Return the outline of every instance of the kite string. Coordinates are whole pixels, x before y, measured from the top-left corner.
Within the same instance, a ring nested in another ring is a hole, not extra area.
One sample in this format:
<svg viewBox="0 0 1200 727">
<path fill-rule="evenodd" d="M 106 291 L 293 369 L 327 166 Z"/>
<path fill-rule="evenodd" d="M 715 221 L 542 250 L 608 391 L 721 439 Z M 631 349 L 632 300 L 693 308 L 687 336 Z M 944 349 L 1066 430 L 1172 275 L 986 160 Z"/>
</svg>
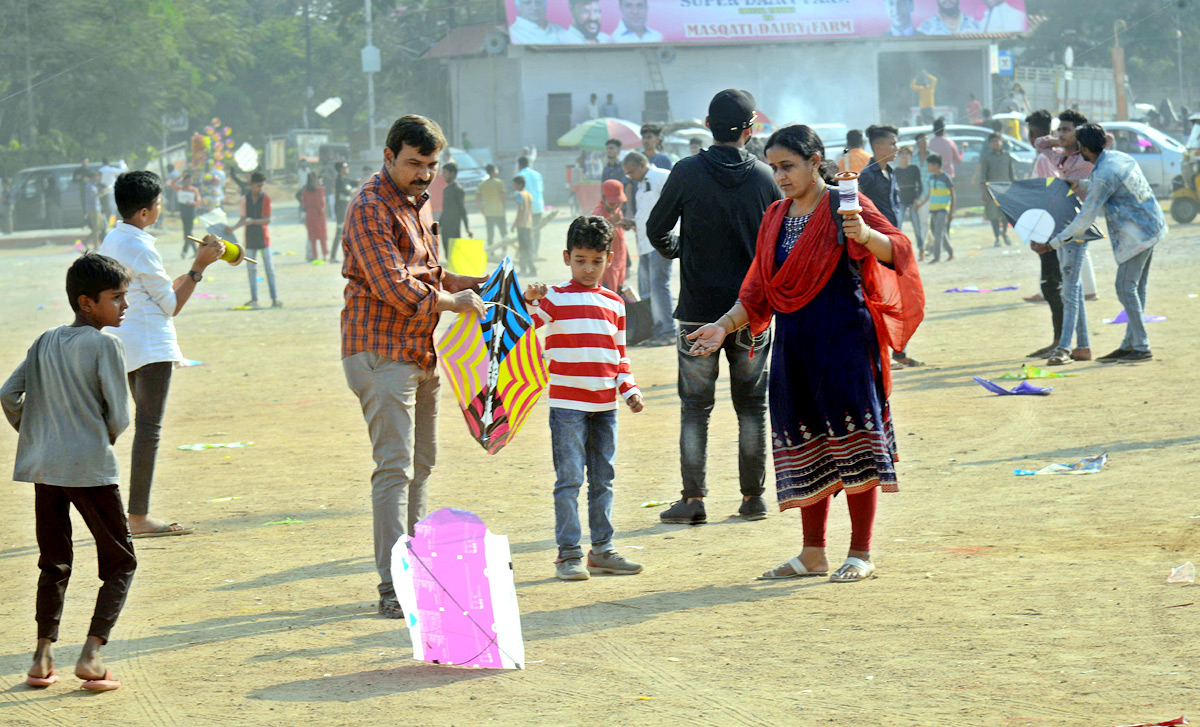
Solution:
<svg viewBox="0 0 1200 727">
<path fill-rule="evenodd" d="M 407 549 L 416 561 L 422 565 L 426 572 L 464 615 L 489 641 L 480 652 L 460 663 L 468 663 L 482 656 L 493 645 L 514 663 L 520 664 L 523 669 L 523 660 L 516 659 L 498 644 L 498 634 L 494 634 L 479 624 L 466 608 L 462 606 L 451 592 L 437 577 L 432 570 L 416 552 L 410 539 L 406 544 Z"/>
</svg>

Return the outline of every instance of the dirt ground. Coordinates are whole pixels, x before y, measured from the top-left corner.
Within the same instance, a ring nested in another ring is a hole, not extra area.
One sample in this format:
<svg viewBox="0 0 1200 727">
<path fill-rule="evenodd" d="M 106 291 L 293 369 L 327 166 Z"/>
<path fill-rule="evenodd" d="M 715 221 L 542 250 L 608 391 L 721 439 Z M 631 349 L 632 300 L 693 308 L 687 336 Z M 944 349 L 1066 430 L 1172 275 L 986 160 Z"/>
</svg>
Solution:
<svg viewBox="0 0 1200 727">
<path fill-rule="evenodd" d="M 125 687 L 114 693 L 86 695 L 69 673 L 85 635 L 96 589 L 94 547 L 76 518 L 77 565 L 57 653 L 64 681 L 43 692 L 22 685 L 35 639 L 33 612 L 37 572 L 30 485 L 10 484 L 0 514 L 0 725 L 479 725 L 853 725 L 1104 726 L 1200 715 L 1199 590 L 1165 583 L 1170 567 L 1200 559 L 1200 518 L 1195 476 L 1200 463 L 1200 423 L 1193 356 L 1200 355 L 1200 227 L 1177 226 L 1154 256 L 1149 312 L 1169 319 L 1149 326 L 1156 359 L 1140 366 L 1074 364 L 1049 397 L 995 397 L 970 380 L 1018 370 L 1026 353 L 1050 342 L 1049 309 L 1021 301 L 1037 287 L 1037 261 L 1022 248 L 995 249 L 977 221 L 955 229 L 956 261 L 925 268 L 927 319 L 908 350 L 929 366 L 897 373 L 892 405 L 899 440 L 901 493 L 882 496 L 874 549 L 878 578 L 852 586 L 813 580 L 755 583 L 753 576 L 799 552 L 800 524 L 796 510 L 751 524 L 737 520 L 735 420 L 724 380 L 710 435 L 709 525 L 664 527 L 642 501 L 674 499 L 679 487 L 675 353 L 669 348 L 632 348 L 633 370 L 647 397 L 645 413 L 622 412 L 615 513 L 618 548 L 647 566 L 643 575 L 565 583 L 553 579 L 552 467 L 544 401 L 514 443 L 492 458 L 469 438 L 448 386 L 443 388 L 440 461 L 431 480 L 431 506 L 469 509 L 511 539 L 528 664 L 524 671 L 480 671 L 415 663 L 403 623 L 376 616 L 368 482 L 372 464 L 365 425 L 339 365 L 340 269 L 304 264 L 302 229 L 285 209 L 273 227 L 282 310 L 230 311 L 247 297 L 246 271 L 213 266 L 194 299 L 176 321 L 184 355 L 204 364 L 175 372 L 151 511 L 197 528 L 193 536 L 138 540 L 139 569 L 125 610 L 105 655 Z M 0 253 L 0 374 L 7 375 L 39 332 L 71 320 L 61 283 L 73 251 L 41 248 Z M 1087 304 L 1096 355 L 1117 347 L 1124 327 L 1101 323 L 1121 311 L 1111 288 L 1115 266 L 1106 240 L 1092 246 L 1101 299 Z M 1018 478 L 1012 473 L 1105 452 L 1111 461 L 1098 476 Z M 553 283 L 566 273 L 553 259 L 566 224 L 557 221 L 544 235 L 542 274 Z M 848 519 L 840 497 L 831 516 L 831 561 L 848 542 Z M 172 274 L 185 272 L 174 228 L 160 245 Z M 180 444 L 250 441 L 249 448 L 180 452 Z M 1020 291 L 944 295 L 946 287 L 1012 285 Z M 11 464 L 17 437 L 0 433 L 0 468 Z M 131 430 L 118 443 L 126 473 Z"/>
</svg>

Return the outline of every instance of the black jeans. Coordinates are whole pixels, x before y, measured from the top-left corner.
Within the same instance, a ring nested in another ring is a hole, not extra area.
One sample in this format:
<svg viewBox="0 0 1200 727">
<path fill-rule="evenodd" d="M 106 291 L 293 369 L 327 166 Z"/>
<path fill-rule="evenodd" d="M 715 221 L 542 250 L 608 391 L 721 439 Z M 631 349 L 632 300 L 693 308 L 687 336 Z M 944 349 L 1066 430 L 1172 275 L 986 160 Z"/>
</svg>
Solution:
<svg viewBox="0 0 1200 727">
<path fill-rule="evenodd" d="M 97 550 L 99 577 L 102 581 L 88 633 L 106 643 L 124 604 L 137 564 L 122 504 L 118 485 L 90 487 L 65 487 L 35 484 L 35 530 L 40 553 L 39 562 L 40 573 L 36 598 L 36 617 L 39 638 L 57 641 L 67 587 L 72 572 L 73 554 L 70 510 L 72 503 L 93 535 Z"/>
<path fill-rule="evenodd" d="M 740 488 L 743 496 L 762 496 L 764 492 L 767 448 L 768 373 L 767 369 L 771 340 L 770 330 L 755 338 L 747 326 L 727 337 L 722 347 L 729 366 L 732 401 L 738 420 L 738 457 Z M 700 324 L 680 323 L 677 342 L 678 370 L 678 391 L 681 401 L 680 456 L 684 498 L 706 496 L 706 456 L 709 422 L 715 402 L 715 387 L 719 371 L 720 355 L 698 356 L 687 353 L 693 344 L 685 336 L 698 328 Z"/>
<path fill-rule="evenodd" d="M 1057 251 L 1052 251 L 1039 255 L 1041 267 L 1041 275 L 1040 286 L 1042 295 L 1050 307 L 1054 334 L 1054 341 L 1058 342 L 1061 337 L 1063 321 L 1062 274 Z"/>
<path fill-rule="evenodd" d="M 161 426 L 173 368 L 173 362 L 156 362 L 142 367 L 128 374 L 129 387 L 135 404 L 135 428 L 133 442 L 128 512 L 137 515 L 148 515 L 150 494 L 161 431 Z"/>
</svg>

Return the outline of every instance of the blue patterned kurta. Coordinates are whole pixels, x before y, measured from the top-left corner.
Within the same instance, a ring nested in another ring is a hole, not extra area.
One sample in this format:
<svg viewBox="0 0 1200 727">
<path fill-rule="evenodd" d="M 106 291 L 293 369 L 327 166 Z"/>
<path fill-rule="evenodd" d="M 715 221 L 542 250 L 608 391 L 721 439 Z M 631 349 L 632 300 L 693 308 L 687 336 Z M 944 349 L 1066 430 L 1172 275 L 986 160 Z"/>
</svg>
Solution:
<svg viewBox="0 0 1200 727">
<path fill-rule="evenodd" d="M 864 301 L 860 278 L 844 250 L 827 285 L 804 307 L 792 313 L 776 313 L 769 391 L 777 491 L 781 510 L 810 505 L 843 489 L 852 494 L 879 486 L 885 491 L 896 491 L 895 438 L 879 371 L 879 346 L 873 321 Z M 782 265 L 809 219 L 805 217 L 785 218 L 776 248 L 776 268 Z"/>
</svg>

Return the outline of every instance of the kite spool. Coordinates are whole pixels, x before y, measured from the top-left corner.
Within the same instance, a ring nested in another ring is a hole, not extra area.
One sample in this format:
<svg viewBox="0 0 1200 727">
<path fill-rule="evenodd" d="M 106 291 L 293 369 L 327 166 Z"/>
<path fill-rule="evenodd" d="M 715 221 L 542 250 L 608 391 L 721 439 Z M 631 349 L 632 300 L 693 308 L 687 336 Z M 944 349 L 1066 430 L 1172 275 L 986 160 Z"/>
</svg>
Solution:
<svg viewBox="0 0 1200 727">
<path fill-rule="evenodd" d="M 219 259 L 224 261 L 233 266 L 237 266 L 244 261 L 254 264 L 259 263 L 255 259 L 245 256 L 245 252 L 243 248 L 236 243 L 221 239 L 225 246 L 225 251 Z M 189 235 L 188 239 L 201 245 L 205 244 L 203 240 L 194 237 Z"/>
<path fill-rule="evenodd" d="M 838 213 L 846 216 L 860 213 L 858 181 L 859 173 L 844 170 L 835 175 L 839 199 Z"/>
</svg>

